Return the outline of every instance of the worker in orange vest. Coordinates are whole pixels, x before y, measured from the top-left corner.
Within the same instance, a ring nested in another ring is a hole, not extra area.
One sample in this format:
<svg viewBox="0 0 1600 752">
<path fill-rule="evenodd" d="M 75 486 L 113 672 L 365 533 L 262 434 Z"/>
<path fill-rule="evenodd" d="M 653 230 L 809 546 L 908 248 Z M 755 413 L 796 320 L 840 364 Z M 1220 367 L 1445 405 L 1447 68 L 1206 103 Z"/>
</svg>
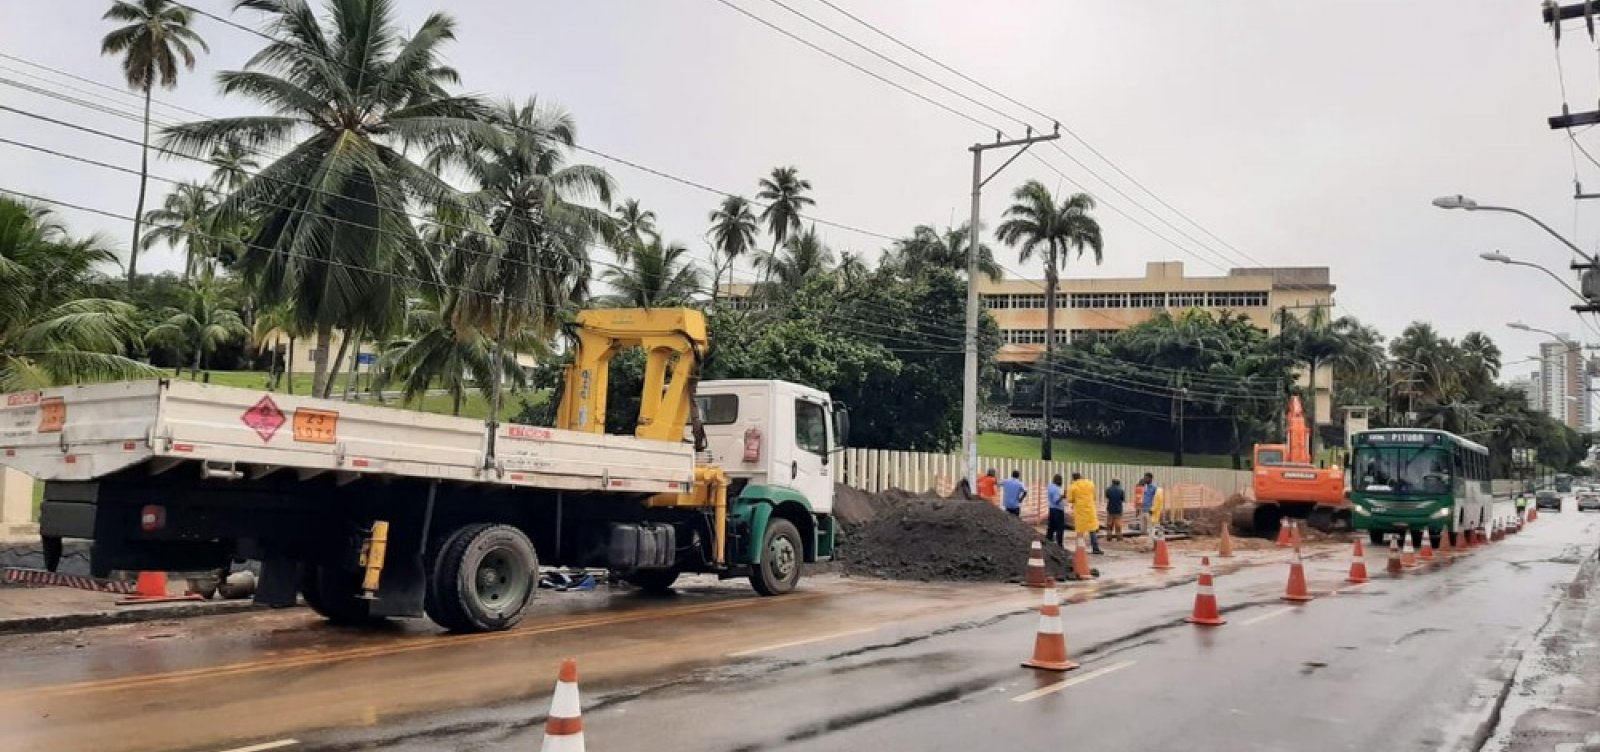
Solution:
<svg viewBox="0 0 1600 752">
<path fill-rule="evenodd" d="M 990 468 L 985 475 L 979 478 L 977 484 L 977 493 L 979 497 L 997 506 L 999 505 L 999 501 L 997 472 L 994 468 Z"/>
</svg>

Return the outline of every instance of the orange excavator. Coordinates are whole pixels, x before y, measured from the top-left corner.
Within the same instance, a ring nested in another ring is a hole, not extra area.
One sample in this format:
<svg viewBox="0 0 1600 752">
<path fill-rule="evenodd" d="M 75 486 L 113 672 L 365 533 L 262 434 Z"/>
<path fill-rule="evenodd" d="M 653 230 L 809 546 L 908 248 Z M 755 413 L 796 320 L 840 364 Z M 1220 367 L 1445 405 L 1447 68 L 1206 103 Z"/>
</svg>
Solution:
<svg viewBox="0 0 1600 752">
<path fill-rule="evenodd" d="M 1309 526 L 1325 531 L 1331 530 L 1339 518 L 1349 515 L 1344 473 L 1341 467 L 1320 467 L 1313 461 L 1310 451 L 1310 432 L 1299 396 L 1290 396 L 1287 413 L 1287 444 L 1255 444 L 1252 483 L 1256 505 L 1253 514 L 1253 526 L 1257 533 L 1275 534 L 1284 517 L 1305 520 Z"/>
</svg>

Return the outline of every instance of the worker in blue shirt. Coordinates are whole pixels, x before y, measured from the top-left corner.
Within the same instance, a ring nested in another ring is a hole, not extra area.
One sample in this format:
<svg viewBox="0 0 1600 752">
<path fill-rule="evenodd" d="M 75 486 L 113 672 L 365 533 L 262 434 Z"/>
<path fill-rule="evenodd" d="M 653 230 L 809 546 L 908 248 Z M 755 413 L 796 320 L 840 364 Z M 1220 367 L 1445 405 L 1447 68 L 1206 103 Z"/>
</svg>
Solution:
<svg viewBox="0 0 1600 752">
<path fill-rule="evenodd" d="M 1063 503 L 1064 491 L 1062 486 L 1063 480 L 1061 474 L 1056 474 L 1047 488 L 1048 514 L 1046 538 L 1064 547 L 1064 534 L 1066 527 L 1066 517 Z"/>
<path fill-rule="evenodd" d="M 1153 509 L 1158 490 L 1158 487 L 1152 473 L 1146 472 L 1143 477 L 1142 483 L 1144 490 L 1143 498 L 1139 500 L 1139 506 L 1142 530 L 1146 535 L 1150 534 L 1155 520 L 1151 519 L 1151 513 Z"/>
<path fill-rule="evenodd" d="M 1020 506 L 1027 493 L 1024 485 L 1020 478 L 1020 470 L 1013 470 L 1010 477 L 1000 483 L 1002 498 L 1002 505 L 1007 513 L 1020 517 Z"/>
</svg>

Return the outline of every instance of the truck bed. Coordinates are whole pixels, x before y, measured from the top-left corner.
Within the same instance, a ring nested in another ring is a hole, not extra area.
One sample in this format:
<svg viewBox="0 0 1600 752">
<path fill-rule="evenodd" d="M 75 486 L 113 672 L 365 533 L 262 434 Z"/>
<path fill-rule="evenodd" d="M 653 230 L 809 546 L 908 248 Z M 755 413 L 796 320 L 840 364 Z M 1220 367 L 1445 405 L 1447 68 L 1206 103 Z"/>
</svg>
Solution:
<svg viewBox="0 0 1600 752">
<path fill-rule="evenodd" d="M 497 427 L 494 456 L 489 457 L 488 428 L 479 420 L 182 381 L 150 380 L 52 388 L 0 395 L 0 463 L 42 480 L 84 481 L 146 465 L 151 473 L 167 472 L 188 464 L 213 477 L 260 477 L 279 472 L 295 472 L 305 478 L 333 472 L 348 480 L 377 475 L 569 490 L 641 493 L 685 492 L 692 483 L 695 455 L 688 444 L 507 424 Z"/>
</svg>

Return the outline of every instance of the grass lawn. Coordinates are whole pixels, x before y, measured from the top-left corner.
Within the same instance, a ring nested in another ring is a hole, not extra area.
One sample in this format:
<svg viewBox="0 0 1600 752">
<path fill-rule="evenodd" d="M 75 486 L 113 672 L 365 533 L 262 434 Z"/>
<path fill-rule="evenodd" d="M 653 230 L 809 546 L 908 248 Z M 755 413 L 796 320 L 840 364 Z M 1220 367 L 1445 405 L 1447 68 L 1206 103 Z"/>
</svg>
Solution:
<svg viewBox="0 0 1600 752">
<path fill-rule="evenodd" d="M 1154 467 L 1171 466 L 1171 452 L 1118 446 L 1071 438 L 1057 438 L 1052 443 L 1053 457 L 1058 461 L 1147 465 Z M 979 436 L 978 449 L 981 456 L 1027 459 L 1039 459 L 1040 439 L 1034 436 L 1022 436 L 994 433 L 984 433 Z M 1185 454 L 1185 465 L 1191 467 L 1232 469 L 1231 457 L 1224 455 Z"/>
<path fill-rule="evenodd" d="M 249 371 L 210 371 L 210 384 L 252 389 L 265 389 L 267 384 L 267 372 Z M 523 399 L 535 404 L 548 400 L 548 392 L 531 392 L 520 394 L 507 394 L 503 399 L 500 414 L 502 420 L 508 419 L 520 412 Z M 452 410 L 452 399 L 447 395 L 426 395 L 420 401 L 420 405 L 402 404 L 392 401 L 386 404 L 393 407 L 402 407 L 440 414 L 450 414 Z M 488 401 L 476 391 L 469 391 L 462 405 L 461 416 L 480 419 L 487 417 L 489 410 Z M 293 395 L 310 395 L 312 379 L 309 374 L 297 374 L 293 381 Z M 334 394 L 342 394 L 349 374 L 343 372 L 334 378 Z M 362 395 L 361 402 L 372 403 L 370 397 Z M 196 380 L 186 370 L 183 379 Z M 367 380 L 363 378 L 358 383 L 362 388 L 366 388 Z M 281 387 L 287 388 L 287 384 L 281 383 Z"/>
</svg>

